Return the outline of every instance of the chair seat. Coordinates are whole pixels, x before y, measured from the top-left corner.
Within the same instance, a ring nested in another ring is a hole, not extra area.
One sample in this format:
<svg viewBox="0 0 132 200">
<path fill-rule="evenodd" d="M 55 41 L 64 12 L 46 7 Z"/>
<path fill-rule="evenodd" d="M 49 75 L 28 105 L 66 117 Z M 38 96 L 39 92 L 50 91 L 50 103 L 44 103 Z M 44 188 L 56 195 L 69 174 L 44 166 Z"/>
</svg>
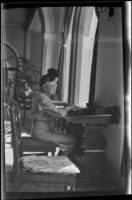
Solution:
<svg viewBox="0 0 132 200">
<path fill-rule="evenodd" d="M 55 152 L 56 148 L 56 144 L 55 144 L 51 142 L 42 142 L 32 139 L 34 138 L 28 137 L 22 137 L 21 140 L 21 148 L 25 151 L 36 152 L 34 151 L 40 152 L 38 151 L 43 152 Z"/>
<path fill-rule="evenodd" d="M 21 158 L 22 164 L 25 170 L 27 170 L 31 172 L 37 173 L 38 172 L 48 173 L 71 174 L 75 174 L 80 173 L 79 169 L 70 161 L 70 159 L 64 156 L 49 156 L 51 157 L 45 156 L 39 156 L 33 155 L 31 156 L 25 156 Z"/>
</svg>

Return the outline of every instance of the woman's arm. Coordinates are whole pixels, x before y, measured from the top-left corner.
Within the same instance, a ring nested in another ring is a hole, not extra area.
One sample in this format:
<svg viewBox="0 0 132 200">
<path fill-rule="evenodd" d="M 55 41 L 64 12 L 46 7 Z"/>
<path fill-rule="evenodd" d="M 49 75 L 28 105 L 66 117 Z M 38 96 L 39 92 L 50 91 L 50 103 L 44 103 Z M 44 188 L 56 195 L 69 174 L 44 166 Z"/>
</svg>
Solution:
<svg viewBox="0 0 132 200">
<path fill-rule="evenodd" d="M 56 118 L 64 117 L 67 113 L 68 112 L 64 109 L 59 109 L 55 107 L 55 105 L 49 102 L 50 103 L 43 103 L 45 102 L 41 103 L 41 107 L 40 105 L 41 109 L 42 110 L 46 113 L 50 115 L 52 117 L 56 117 L 54 118 L 58 117 Z"/>
<path fill-rule="evenodd" d="M 48 114 L 52 117 L 57 117 L 61 118 L 59 117 L 64 117 L 67 113 L 68 112 L 64 109 L 59 109 L 58 107 L 57 109 L 55 105 L 50 98 L 46 95 L 41 93 L 39 103 L 39 108 L 42 112 L 43 111 Z"/>
<path fill-rule="evenodd" d="M 57 110 L 52 108 L 48 108 L 47 106 L 41 106 L 43 111 L 45 112 L 43 113 L 46 113 L 52 117 L 59 118 L 63 116 L 64 115 L 60 114 L 62 113 Z"/>
<path fill-rule="evenodd" d="M 56 100 L 52 100 L 52 103 L 57 106 L 64 106 L 65 107 L 69 105 L 68 103 L 62 101 Z"/>
</svg>

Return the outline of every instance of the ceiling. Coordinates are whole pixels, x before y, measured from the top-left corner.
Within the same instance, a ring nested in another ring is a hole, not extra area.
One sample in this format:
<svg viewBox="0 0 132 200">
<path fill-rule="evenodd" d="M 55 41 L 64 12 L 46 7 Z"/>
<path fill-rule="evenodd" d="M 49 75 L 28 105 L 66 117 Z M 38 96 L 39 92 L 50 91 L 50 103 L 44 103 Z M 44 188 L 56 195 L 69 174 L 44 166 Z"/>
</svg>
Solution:
<svg viewBox="0 0 132 200">
<path fill-rule="evenodd" d="M 27 29 L 31 21 L 34 14 L 35 10 L 34 8 L 13 8 L 9 9 L 3 9 L 3 17 L 4 25 L 12 26 L 21 27 L 25 29 Z"/>
<path fill-rule="evenodd" d="M 32 22 L 34 15 L 34 19 L 36 19 L 35 16 L 35 12 L 37 8 L 31 8 L 27 7 L 29 8 L 9 8 L 3 9 L 3 21 L 5 26 L 9 26 L 20 27 L 26 30 L 29 28 L 32 23 L 34 23 L 35 29 L 34 27 L 35 31 L 37 26 L 38 28 L 38 24 L 40 24 L 40 23 L 37 18 L 36 24 L 35 22 Z M 63 25 L 63 21 L 65 10 L 65 8 L 63 7 L 44 7 L 43 13 L 44 11 L 45 15 L 45 25 L 47 29 L 45 29 L 49 32 L 57 32 L 61 30 Z"/>
</svg>

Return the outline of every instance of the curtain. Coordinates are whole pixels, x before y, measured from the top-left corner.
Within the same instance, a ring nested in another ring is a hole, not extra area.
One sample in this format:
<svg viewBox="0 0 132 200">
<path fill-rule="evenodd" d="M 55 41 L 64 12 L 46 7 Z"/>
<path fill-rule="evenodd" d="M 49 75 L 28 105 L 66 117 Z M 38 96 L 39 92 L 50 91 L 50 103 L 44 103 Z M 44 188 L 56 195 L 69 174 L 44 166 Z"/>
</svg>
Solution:
<svg viewBox="0 0 132 200">
<path fill-rule="evenodd" d="M 68 103 L 74 103 L 74 97 L 75 85 L 76 69 L 77 54 L 78 42 L 78 34 L 79 22 L 81 10 L 81 7 L 76 7 L 75 10 L 73 22 L 72 32 L 72 36 L 71 53 L 70 65 L 69 80 L 69 90 L 68 99 Z"/>
<path fill-rule="evenodd" d="M 90 85 L 89 100 L 88 104 L 86 105 L 89 106 L 94 106 L 95 100 L 95 91 L 96 75 L 96 71 L 97 61 L 97 57 L 98 41 L 99 25 L 99 20 L 98 21 L 97 28 L 96 30 L 94 44 L 93 54 L 92 65 L 91 70 Z M 98 8 L 95 8 L 97 18 L 99 19 L 99 16 Z"/>
<path fill-rule="evenodd" d="M 60 53 L 58 68 L 59 74 L 58 92 L 59 98 L 61 100 L 63 100 L 63 81 L 65 74 L 64 75 L 65 67 L 65 62 L 64 64 L 65 56 L 65 48 L 67 41 L 68 37 L 71 24 L 73 12 L 74 11 L 74 7 L 66 7 L 65 14 L 64 23 L 63 38 L 62 45 Z"/>
<path fill-rule="evenodd" d="M 130 155 L 130 150 L 128 144 L 128 138 L 126 134 L 124 134 L 124 138 L 123 149 L 121 163 L 120 172 L 120 176 L 123 178 L 127 178 L 125 179 L 129 178 L 129 174 L 131 166 Z M 128 181 L 127 179 L 126 181 Z"/>
</svg>

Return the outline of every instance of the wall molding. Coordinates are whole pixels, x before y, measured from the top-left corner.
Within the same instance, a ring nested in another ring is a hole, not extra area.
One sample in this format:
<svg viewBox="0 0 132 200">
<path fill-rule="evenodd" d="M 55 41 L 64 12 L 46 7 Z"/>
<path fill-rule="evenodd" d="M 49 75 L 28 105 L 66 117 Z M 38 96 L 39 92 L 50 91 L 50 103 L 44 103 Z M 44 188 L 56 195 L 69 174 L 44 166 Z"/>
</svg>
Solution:
<svg viewBox="0 0 132 200">
<path fill-rule="evenodd" d="M 44 40 L 55 41 L 62 41 L 63 37 L 63 33 L 45 33 L 44 36 Z"/>
</svg>

